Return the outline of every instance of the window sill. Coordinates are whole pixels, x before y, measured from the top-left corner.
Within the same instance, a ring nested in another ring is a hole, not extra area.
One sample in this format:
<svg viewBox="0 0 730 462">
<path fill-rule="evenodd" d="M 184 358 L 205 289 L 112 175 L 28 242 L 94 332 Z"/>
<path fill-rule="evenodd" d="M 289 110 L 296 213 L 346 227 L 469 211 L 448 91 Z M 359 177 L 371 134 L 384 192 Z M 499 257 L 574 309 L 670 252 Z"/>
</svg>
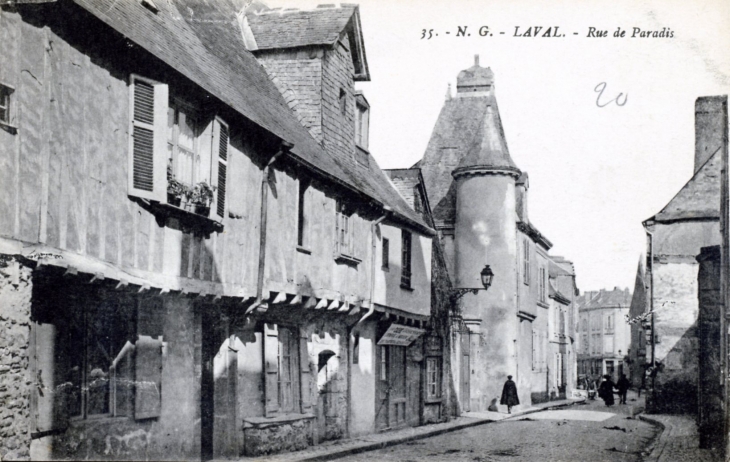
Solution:
<svg viewBox="0 0 730 462">
<path fill-rule="evenodd" d="M 413 292 L 415 289 L 409 285 L 401 284 L 400 283 L 400 288 L 408 291 Z"/>
<path fill-rule="evenodd" d="M 14 135 L 18 133 L 18 127 L 2 121 L 0 121 L 0 129 L 2 129 Z"/>
<path fill-rule="evenodd" d="M 297 245 L 296 250 L 301 253 L 308 255 L 311 255 L 312 251 L 312 250 L 306 247 L 299 245 Z"/>
<path fill-rule="evenodd" d="M 426 398 L 424 401 L 425 404 L 439 404 L 443 402 L 443 398 L 441 397 L 433 397 L 429 398 Z"/>
<path fill-rule="evenodd" d="M 541 301 L 537 301 L 537 305 L 543 308 L 549 309 L 549 305 L 545 302 Z"/>
<path fill-rule="evenodd" d="M 388 266 L 383 266 L 381 267 L 382 271 L 386 272 L 390 272 L 390 270 Z"/>
<path fill-rule="evenodd" d="M 152 202 L 150 204 L 160 216 L 180 219 L 184 223 L 205 232 L 210 232 L 215 231 L 220 233 L 223 229 L 223 224 L 207 216 L 196 213 L 192 210 L 187 210 L 173 204 Z"/>
<path fill-rule="evenodd" d="M 335 256 L 335 261 L 338 263 L 343 263 L 352 266 L 356 266 L 360 264 L 363 261 L 359 259 L 354 257 L 343 254 L 339 254 Z"/>
</svg>

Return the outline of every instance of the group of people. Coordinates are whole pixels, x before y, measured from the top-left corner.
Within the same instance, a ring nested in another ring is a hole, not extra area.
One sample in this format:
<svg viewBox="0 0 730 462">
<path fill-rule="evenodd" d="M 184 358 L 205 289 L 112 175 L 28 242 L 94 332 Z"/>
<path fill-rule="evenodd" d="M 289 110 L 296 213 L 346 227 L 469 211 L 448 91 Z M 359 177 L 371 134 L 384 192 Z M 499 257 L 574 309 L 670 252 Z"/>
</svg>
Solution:
<svg viewBox="0 0 730 462">
<path fill-rule="evenodd" d="M 626 404 L 627 395 L 628 389 L 632 386 L 625 374 L 622 374 L 617 383 L 613 382 L 610 375 L 604 375 L 604 379 L 601 383 L 597 390 L 597 393 L 600 398 L 604 400 L 606 406 L 611 406 L 615 404 L 614 393 L 614 389 L 618 390 L 619 400 L 619 404 Z M 595 399 L 596 389 L 596 383 L 589 377 L 587 387 L 589 399 Z"/>
<path fill-rule="evenodd" d="M 604 375 L 604 379 L 598 387 L 597 392 L 598 396 L 605 401 L 606 406 L 611 406 L 615 404 L 614 393 L 614 389 L 618 390 L 619 400 L 619 404 L 626 404 L 627 400 L 627 392 L 632 385 L 624 373 L 614 385 L 610 375 Z M 516 385 L 510 374 L 504 385 L 500 401 L 500 404 L 506 405 L 510 414 L 513 406 L 519 405 L 519 400 Z M 595 399 L 596 389 L 596 384 L 589 376 L 587 386 L 589 399 Z"/>
</svg>

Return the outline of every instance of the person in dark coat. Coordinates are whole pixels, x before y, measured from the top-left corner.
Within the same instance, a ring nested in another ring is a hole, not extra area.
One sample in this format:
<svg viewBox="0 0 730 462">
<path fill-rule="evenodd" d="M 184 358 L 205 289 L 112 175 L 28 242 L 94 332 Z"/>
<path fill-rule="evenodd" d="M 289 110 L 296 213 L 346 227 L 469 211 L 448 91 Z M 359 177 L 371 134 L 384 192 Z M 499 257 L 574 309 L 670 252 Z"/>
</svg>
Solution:
<svg viewBox="0 0 730 462">
<path fill-rule="evenodd" d="M 616 385 L 619 395 L 619 400 L 620 404 L 626 404 L 627 392 L 631 385 L 630 381 L 627 378 L 625 374 L 622 374 Z"/>
<path fill-rule="evenodd" d="M 511 409 L 512 407 L 520 404 L 517 391 L 516 385 L 512 378 L 510 374 L 507 380 L 504 385 L 503 388 L 500 404 L 507 405 L 508 409 L 508 413 L 511 413 Z"/>
<path fill-rule="evenodd" d="M 605 375 L 604 378 L 605 379 L 601 384 L 598 391 L 599 396 L 604 400 L 606 406 L 612 406 L 614 403 L 613 389 L 614 391 L 615 386 L 611 379 L 610 375 Z"/>
</svg>

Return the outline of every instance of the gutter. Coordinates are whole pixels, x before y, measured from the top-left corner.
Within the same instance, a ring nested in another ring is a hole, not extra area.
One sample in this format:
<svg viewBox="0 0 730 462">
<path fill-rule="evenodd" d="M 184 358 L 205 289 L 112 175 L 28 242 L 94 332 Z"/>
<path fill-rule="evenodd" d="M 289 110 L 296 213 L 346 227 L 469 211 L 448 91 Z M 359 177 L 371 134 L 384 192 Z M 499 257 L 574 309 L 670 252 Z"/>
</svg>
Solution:
<svg viewBox="0 0 730 462">
<path fill-rule="evenodd" d="M 288 153 L 293 146 L 290 142 L 282 141 L 278 152 L 271 157 L 264 168 L 262 173 L 261 194 L 260 240 L 258 273 L 256 299 L 253 303 L 247 310 L 247 314 L 260 307 L 265 308 L 269 305 L 262 302 L 264 280 L 266 252 L 267 220 L 268 194 L 269 185 L 268 184 L 268 177 L 271 165 L 282 155 Z"/>
</svg>

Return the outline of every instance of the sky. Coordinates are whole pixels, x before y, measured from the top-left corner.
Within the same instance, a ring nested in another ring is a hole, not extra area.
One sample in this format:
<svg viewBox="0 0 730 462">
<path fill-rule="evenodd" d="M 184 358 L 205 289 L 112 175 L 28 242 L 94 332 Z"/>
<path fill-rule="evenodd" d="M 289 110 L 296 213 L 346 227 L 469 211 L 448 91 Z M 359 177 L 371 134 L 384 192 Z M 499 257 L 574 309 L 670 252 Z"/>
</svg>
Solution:
<svg viewBox="0 0 730 462">
<path fill-rule="evenodd" d="M 681 1 L 594 1 L 454 0 L 448 1 L 360 0 L 361 22 L 371 81 L 358 83 L 371 105 L 370 151 L 382 168 L 410 167 L 423 156 L 450 82 L 455 93 L 457 73 L 473 65 L 475 54 L 480 55 L 480 65 L 491 68 L 495 75 L 495 91 L 510 153 L 519 168 L 530 173 L 529 212 L 531 222 L 554 244 L 550 254 L 564 256 L 575 263 L 578 287 L 582 290 L 619 287 L 633 289 L 637 265 L 645 250 L 647 239 L 641 222 L 657 214 L 692 176 L 694 157 L 694 102 L 698 96 L 730 94 L 730 2 L 717 0 Z M 269 0 L 269 6 L 309 8 L 325 2 L 302 0 Z M 543 27 L 539 35 L 558 25 L 561 37 L 515 37 L 531 27 Z M 644 31 L 672 31 L 673 37 L 631 37 L 636 27 Z M 588 37 L 589 27 L 608 32 L 608 37 Z M 487 26 L 492 36 L 479 36 L 480 27 Z M 612 37 L 618 27 L 626 31 L 625 37 Z M 460 25 L 472 36 L 456 36 Z M 606 83 L 600 101 L 596 86 Z"/>
</svg>

